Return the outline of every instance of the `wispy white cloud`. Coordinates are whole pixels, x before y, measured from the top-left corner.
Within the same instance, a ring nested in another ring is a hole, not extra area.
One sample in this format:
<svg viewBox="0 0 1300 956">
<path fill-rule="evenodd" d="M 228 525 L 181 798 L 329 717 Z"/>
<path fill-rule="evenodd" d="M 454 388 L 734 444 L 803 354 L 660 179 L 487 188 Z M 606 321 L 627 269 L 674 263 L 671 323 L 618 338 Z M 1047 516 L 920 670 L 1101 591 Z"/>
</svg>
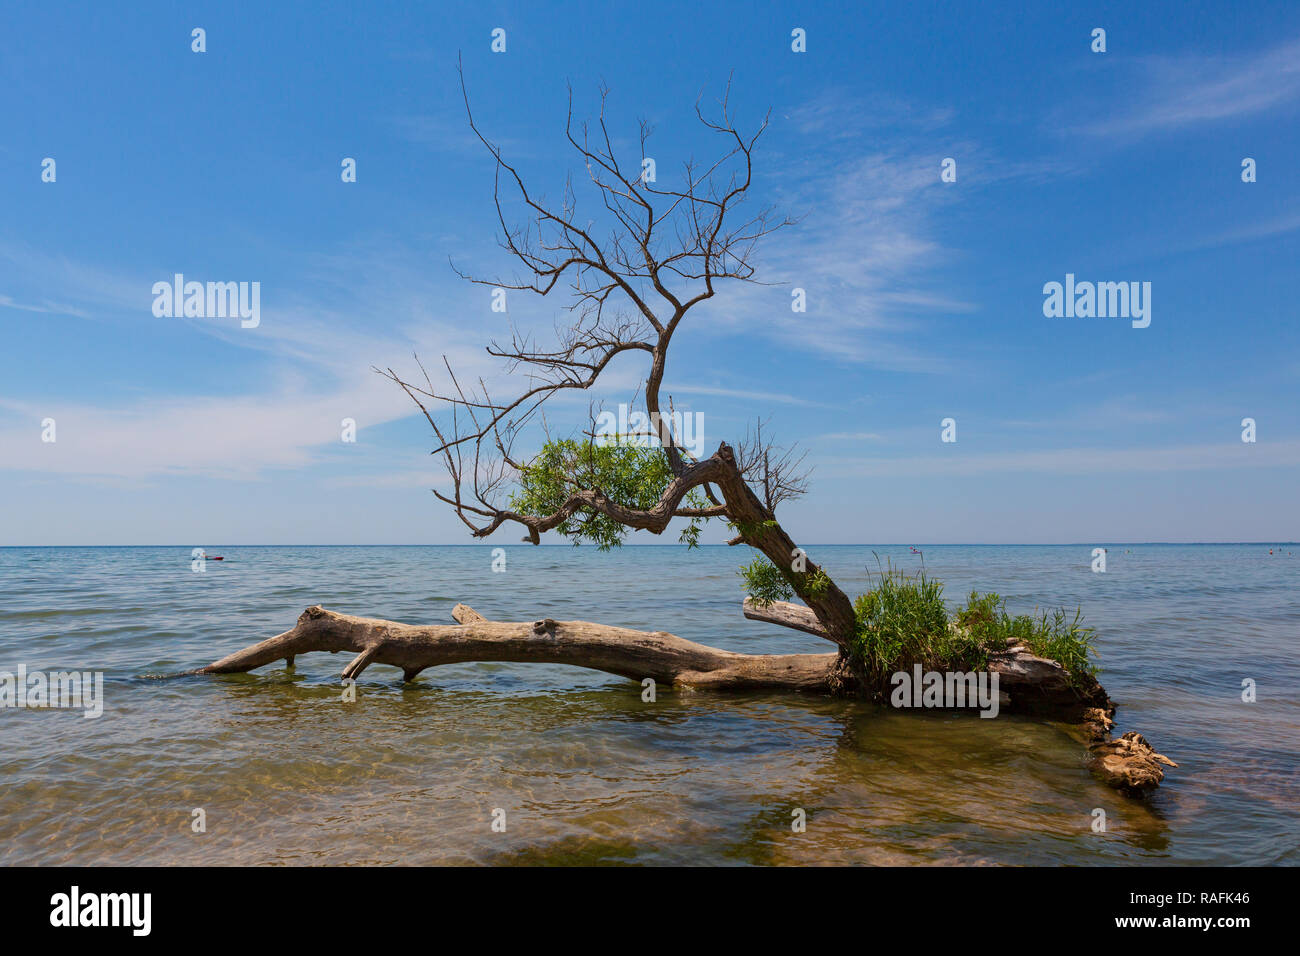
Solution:
<svg viewBox="0 0 1300 956">
<path fill-rule="evenodd" d="M 331 443 L 340 443 L 342 418 L 354 418 L 362 430 L 410 414 L 404 395 L 373 374 L 341 389 L 317 391 L 288 387 L 253 395 L 154 399 L 109 408 L 77 403 L 0 402 L 0 444 L 5 450 L 3 469 L 67 475 L 137 477 L 176 475 L 196 477 L 257 478 L 265 469 L 301 467 L 319 460 L 313 449 Z M 56 442 L 43 443 L 41 421 L 47 417 L 56 420 Z"/>
<path fill-rule="evenodd" d="M 27 310 L 87 318 L 108 309 L 137 309 L 147 313 L 152 303 L 151 286 L 153 279 L 143 275 L 133 276 L 111 269 L 73 260 L 20 243 L 0 240 L 0 265 L 4 266 L 6 289 L 0 296 L 0 304 Z M 56 303 L 39 294 L 22 296 L 14 291 L 19 284 L 41 290 L 58 289 L 61 302 Z"/>
<path fill-rule="evenodd" d="M 339 449 L 342 418 L 354 418 L 363 444 L 368 429 L 421 414 L 397 386 L 373 370 L 391 367 L 406 380 L 424 383 L 413 355 L 419 354 L 438 392 L 450 395 L 452 386 L 442 360 L 445 355 L 462 383 L 484 383 L 495 398 L 517 395 L 522 381 L 483 349 L 493 335 L 508 334 L 508 327 L 551 329 L 548 309 L 526 309 L 521 301 L 508 317 L 491 314 L 488 300 L 389 241 L 302 257 L 289 274 L 263 289 L 262 323 L 255 329 L 241 329 L 237 321 L 176 319 L 196 335 L 256 354 L 269 370 L 262 381 L 237 393 L 200 387 L 183 393 L 155 391 L 120 401 L 37 400 L 0 393 L 0 470 L 68 475 L 90 480 L 176 475 L 254 479 L 269 470 L 317 465 Z M 53 287 L 64 278 L 93 318 L 149 314 L 152 278 L 123 276 L 108 269 L 15 249 L 37 287 Z M 633 392 L 645 376 L 630 358 L 609 368 L 599 394 L 565 390 L 548 403 L 559 417 L 584 415 L 587 404 L 606 395 Z M 396 471 L 391 478 L 376 478 L 372 462 L 358 463 L 353 482 L 367 486 L 431 485 L 428 470 Z M 57 442 L 42 443 L 40 422 L 47 417 L 57 420 Z M 330 456 L 330 463 L 347 469 L 346 457 Z M 133 325 L 127 335 L 148 335 Z"/>
<path fill-rule="evenodd" d="M 764 392 L 676 383 L 663 386 L 662 393 L 666 395 L 671 394 L 703 395 L 786 404 L 800 406 L 830 408 L 835 406 L 784 393 L 774 392 Z"/>
<path fill-rule="evenodd" d="M 883 441 L 884 437 L 878 433 L 866 432 L 835 432 L 814 436 L 809 440 L 847 441 Z"/>
<path fill-rule="evenodd" d="M 17 301 L 8 295 L 0 294 L 0 308 L 7 308 L 36 313 L 55 315 L 67 315 L 82 318 L 88 318 L 89 314 L 75 307 L 67 305 L 61 305 L 44 299 L 38 303 L 24 302 Z"/>
<path fill-rule="evenodd" d="M 819 475 L 838 477 L 880 477 L 965 476 L 995 473 L 1039 473 L 1063 475 L 1198 471 L 1204 470 L 1300 466 L 1300 441 L 1284 440 L 1258 444 L 1230 443 L 1191 445 L 1157 448 L 1071 448 L 970 454 L 961 451 L 954 445 L 950 454 L 886 459 L 823 458 L 818 461 Z"/>
<path fill-rule="evenodd" d="M 1083 130 L 1100 136 L 1139 135 L 1254 115 L 1300 101 L 1300 39 L 1292 39 L 1261 53 L 1231 57 L 1196 55 L 1145 58 L 1137 63 L 1143 77 L 1125 88 L 1134 105 L 1121 113 L 1084 125 Z"/>
<path fill-rule="evenodd" d="M 1232 229 L 1180 247 L 1180 251 L 1196 251 L 1272 238 L 1300 230 L 1300 211 L 1292 211 L 1273 216 L 1258 222 Z"/>
<path fill-rule="evenodd" d="M 838 360 L 895 369 L 939 371 L 944 361 L 908 343 L 904 328 L 916 333 L 915 317 L 970 310 L 972 306 L 925 284 L 928 273 L 945 254 L 930 234 L 930 218 L 943 198 L 937 194 L 940 157 L 878 152 L 829 165 L 829 171 L 797 170 L 787 178 L 803 184 L 781 200 L 781 207 L 804 213 L 799 225 L 769 238 L 760 267 L 773 286 L 731 286 L 720 300 L 708 303 L 708 315 L 719 322 L 779 341 L 782 345 L 832 356 Z M 807 312 L 793 312 L 791 293 L 796 287 L 805 290 Z"/>
<path fill-rule="evenodd" d="M 952 370 L 940 349 L 926 349 L 926 323 L 956 314 L 968 314 L 980 308 L 945 281 L 941 266 L 962 256 L 961 250 L 946 249 L 938 239 L 940 216 L 961 194 L 957 187 L 940 181 L 941 162 L 956 157 L 961 188 L 1061 172 L 1062 165 L 1054 161 L 1000 161 L 983 146 L 950 134 L 955 114 L 947 108 L 916 109 L 895 97 L 850 99 L 839 93 L 826 93 L 779 117 L 784 123 L 772 135 L 783 138 L 759 159 L 765 166 L 763 183 L 774 192 L 777 207 L 800 218 L 798 224 L 769 238 L 761 251 L 760 276 L 774 285 L 729 286 L 726 296 L 707 303 L 707 313 L 719 328 L 735 327 L 840 361 L 902 371 L 941 372 Z M 805 289 L 807 312 L 791 311 L 792 289 Z M 797 144 L 816 141 L 815 160 Z M 889 136 L 880 137 L 880 127 L 889 127 Z"/>
<path fill-rule="evenodd" d="M 360 473 L 327 478 L 321 483 L 327 487 L 346 488 L 402 489 L 409 488 L 449 488 L 453 485 L 450 476 L 444 471 L 436 471 L 428 469 L 400 469 L 381 473 Z"/>
<path fill-rule="evenodd" d="M 1103 401 L 1086 403 L 1047 418 L 1032 420 L 1022 419 L 1001 421 L 1001 425 L 1017 429 L 1030 428 L 1061 430 L 1108 430 L 1125 427 L 1148 425 L 1164 425 L 1174 420 L 1175 415 L 1166 408 L 1152 406 L 1150 399 L 1134 394 L 1110 397 Z"/>
<path fill-rule="evenodd" d="M 261 325 L 242 330 L 236 322 L 179 318 L 197 337 L 216 339 L 258 354 L 270 370 L 260 382 L 238 393 L 201 387 L 181 393 L 156 391 L 121 401 L 36 400 L 0 393 L 0 469 L 103 478 L 179 475 L 254 479 L 267 469 L 300 467 L 320 462 L 323 448 L 340 446 L 341 419 L 354 418 L 364 440 L 365 430 L 419 413 L 408 397 L 371 367 L 391 365 L 406 376 L 415 372 L 412 352 L 424 354 L 436 375 L 438 358 L 445 353 L 469 378 L 490 380 L 502 370 L 482 352 L 481 332 L 458 316 L 441 315 L 431 303 L 446 303 L 415 268 L 404 274 L 385 253 L 378 252 L 305 268 L 302 275 L 282 283 L 270 305 L 264 295 Z M 148 313 L 150 280 L 119 275 L 101 268 L 7 249 L 30 269 L 38 285 L 54 287 L 63 277 L 93 317 L 113 321 L 132 313 Z M 41 420 L 56 419 L 57 442 L 41 442 Z M 332 267 L 331 282 L 316 281 Z M 126 335 L 148 336 L 134 326 Z"/>
<path fill-rule="evenodd" d="M 816 136 L 820 143 L 830 139 L 856 139 L 864 129 L 901 128 L 924 132 L 935 131 L 951 123 L 957 115 L 951 107 L 939 106 L 922 108 L 902 97 L 880 90 L 857 98 L 848 98 L 837 88 L 826 88 L 791 112 L 782 114 L 782 118 L 805 136 Z"/>
</svg>

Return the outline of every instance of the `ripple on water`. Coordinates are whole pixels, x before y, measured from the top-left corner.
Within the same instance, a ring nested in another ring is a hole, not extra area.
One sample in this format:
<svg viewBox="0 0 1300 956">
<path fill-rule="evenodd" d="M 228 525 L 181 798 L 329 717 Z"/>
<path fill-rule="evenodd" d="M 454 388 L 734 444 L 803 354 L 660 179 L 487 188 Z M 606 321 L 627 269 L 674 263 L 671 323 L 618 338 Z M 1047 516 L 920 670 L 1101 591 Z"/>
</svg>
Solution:
<svg viewBox="0 0 1300 956">
<path fill-rule="evenodd" d="M 654 704 L 642 701 L 639 684 L 552 665 L 468 664 L 430 670 L 405 687 L 394 669 L 376 665 L 363 675 L 356 704 L 343 704 L 337 678 L 344 656 L 313 655 L 247 675 L 147 679 L 145 674 L 189 669 L 287 628 L 308 603 L 414 621 L 444 622 L 459 600 L 496 619 L 528 620 L 539 613 L 659 629 L 743 651 L 824 651 L 818 639 L 741 620 L 733 549 L 644 548 L 603 555 L 584 549 L 508 549 L 511 573 L 491 576 L 488 550 L 477 548 L 223 548 L 232 564 L 209 576 L 190 573 L 188 549 L 0 549 L 0 667 L 58 665 L 106 672 L 104 717 L 0 709 L 0 863 L 731 863 L 1005 863 L 1297 862 L 1299 707 L 1288 692 L 1300 679 L 1293 646 L 1299 616 L 1294 562 L 1260 562 L 1249 547 L 1137 547 L 1112 556 L 1103 582 L 1076 548 L 925 548 L 927 568 L 943 577 L 950 601 L 975 588 L 1006 594 L 1013 610 L 1081 604 L 1098 633 L 1106 686 L 1119 705 L 1120 730 L 1138 729 L 1181 764 L 1152 800 L 1122 799 L 1088 775 L 1080 748 L 1061 727 L 1021 719 L 900 713 L 856 702 L 797 695 L 721 695 L 660 690 Z M 850 592 L 865 589 L 876 566 L 871 548 L 812 549 Z M 1105 808 L 1112 827 L 1105 835 L 1090 831 L 1094 808 Z M 1240 701 L 1242 676 L 1261 684 L 1255 705 Z M 207 812 L 208 833 L 199 838 L 189 827 L 196 806 Z M 882 560 L 916 561 L 905 549 L 877 546 Z M 506 833 L 491 831 L 493 810 L 507 813 Z M 790 827 L 799 809 L 808 817 L 804 833 Z"/>
</svg>

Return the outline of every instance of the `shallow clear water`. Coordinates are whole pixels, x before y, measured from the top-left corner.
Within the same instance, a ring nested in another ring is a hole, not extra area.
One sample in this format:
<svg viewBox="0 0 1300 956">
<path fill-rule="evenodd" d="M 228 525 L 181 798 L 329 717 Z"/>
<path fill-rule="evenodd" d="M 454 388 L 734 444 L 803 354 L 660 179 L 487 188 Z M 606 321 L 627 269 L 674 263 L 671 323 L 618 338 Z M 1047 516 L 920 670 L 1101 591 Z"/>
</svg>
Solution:
<svg viewBox="0 0 1300 956">
<path fill-rule="evenodd" d="M 1300 863 L 1300 602 L 1297 555 L 1260 546 L 1111 546 L 1106 574 L 1090 572 L 1091 545 L 1010 547 L 926 547 L 924 561 L 954 603 L 973 588 L 1002 592 L 1014 610 L 1078 603 L 1099 633 L 1103 684 L 1118 705 L 1119 731 L 1136 729 L 1181 765 L 1146 803 L 1123 798 L 1089 776 L 1082 748 L 1062 727 L 1026 719 L 891 711 L 862 703 L 796 695 L 660 692 L 656 703 L 643 703 L 638 684 L 600 673 L 551 665 L 467 664 L 429 670 L 405 688 L 396 669 L 375 665 L 362 676 L 357 703 L 340 701 L 343 655 L 316 654 L 247 675 L 156 680 L 148 676 L 196 667 L 288 628 L 307 604 L 408 622 L 447 623 L 457 601 L 499 620 L 584 619 L 648 629 L 750 652 L 824 651 L 825 641 L 741 618 L 737 548 L 630 547 L 610 554 L 565 547 L 508 547 L 506 572 L 492 573 L 491 547 L 211 547 L 228 558 L 192 573 L 189 548 L 0 549 L 0 670 L 99 670 L 105 672 L 105 714 L 94 721 L 75 711 L 0 709 L 0 862 L 5 863 L 933 863 Z M 847 592 L 863 591 L 876 560 L 870 547 L 811 547 Z M 908 569 L 919 565 L 907 547 L 879 546 L 875 551 Z M 1241 702 L 1242 678 L 1258 682 L 1258 702 Z M 1092 831 L 1094 808 L 1106 810 L 1109 832 Z M 807 831 L 791 832 L 796 807 L 807 812 Z M 195 807 L 206 812 L 205 834 L 190 827 Z M 505 833 L 490 829 L 496 807 L 506 812 Z"/>
</svg>

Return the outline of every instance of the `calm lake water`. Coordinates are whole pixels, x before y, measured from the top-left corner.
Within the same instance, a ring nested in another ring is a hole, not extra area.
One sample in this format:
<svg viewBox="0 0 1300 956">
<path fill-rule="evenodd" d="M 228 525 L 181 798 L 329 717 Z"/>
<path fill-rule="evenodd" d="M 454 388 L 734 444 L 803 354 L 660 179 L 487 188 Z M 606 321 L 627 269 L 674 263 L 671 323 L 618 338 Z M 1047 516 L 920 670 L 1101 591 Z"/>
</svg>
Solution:
<svg viewBox="0 0 1300 956">
<path fill-rule="evenodd" d="M 1090 572 L 1091 546 L 926 547 L 925 562 L 954 604 L 973 588 L 999 591 L 1016 611 L 1080 603 L 1099 636 L 1103 684 L 1118 705 L 1119 731 L 1136 729 L 1181 765 L 1146 803 L 1123 798 L 1089 776 L 1083 748 L 1059 726 L 1026 719 L 901 713 L 862 703 L 798 695 L 659 692 L 657 703 L 642 702 L 639 685 L 601 673 L 550 665 L 467 664 L 429 670 L 407 687 L 395 668 L 376 665 L 364 672 L 355 704 L 342 703 L 338 677 L 346 655 L 301 656 L 294 674 L 275 664 L 249 676 L 150 678 L 194 667 L 289 628 L 308 604 L 400 621 L 447 624 L 458 600 L 497 620 L 580 619 L 651 629 L 746 652 L 825 651 L 823 640 L 742 618 L 737 567 L 749 554 L 728 548 L 628 547 L 608 555 L 586 548 L 508 546 L 506 571 L 492 573 L 491 547 L 209 547 L 228 559 L 192 573 L 189 548 L 0 548 L 0 670 L 102 670 L 106 707 L 98 720 L 67 710 L 0 709 L 0 864 L 445 864 L 474 863 L 1271 864 L 1300 862 L 1300 547 L 1111 545 L 1105 574 Z M 809 547 L 848 592 L 867 589 L 872 547 Z M 880 556 L 908 569 L 920 566 L 906 546 L 875 546 Z M 1243 678 L 1258 682 L 1258 702 L 1241 702 Z M 807 811 L 807 832 L 791 832 L 796 807 Z M 1109 831 L 1093 832 L 1094 808 L 1106 810 Z M 506 810 L 506 832 L 492 832 L 495 808 Z M 206 833 L 191 829 L 196 807 L 206 813 Z"/>
</svg>

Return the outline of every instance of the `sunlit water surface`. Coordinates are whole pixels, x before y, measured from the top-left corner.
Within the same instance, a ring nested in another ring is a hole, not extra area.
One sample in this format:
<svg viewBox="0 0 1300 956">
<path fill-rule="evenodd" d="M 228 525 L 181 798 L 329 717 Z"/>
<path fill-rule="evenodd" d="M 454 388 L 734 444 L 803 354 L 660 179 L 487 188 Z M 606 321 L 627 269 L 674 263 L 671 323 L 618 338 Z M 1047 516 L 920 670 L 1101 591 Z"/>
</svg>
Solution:
<svg viewBox="0 0 1300 956">
<path fill-rule="evenodd" d="M 999 591 L 1015 610 L 1080 603 L 1099 634 L 1103 683 L 1119 706 L 1120 730 L 1137 729 L 1181 765 L 1146 803 L 1122 798 L 1089 775 L 1083 749 L 1062 727 L 1024 719 L 891 711 L 859 702 L 789 694 L 660 693 L 643 703 L 639 684 L 591 671 L 547 665 L 467 664 L 429 670 L 405 687 L 396 668 L 374 665 L 360 679 L 356 703 L 341 701 L 342 655 L 314 654 L 246 676 L 152 678 L 194 667 L 288 628 L 308 604 L 400 621 L 447 624 L 458 600 L 500 620 L 579 619 L 657 630 L 743 652 L 826 651 L 819 639 L 741 618 L 737 548 L 630 547 L 610 554 L 565 547 L 509 547 L 505 573 L 492 573 L 490 547 L 212 547 L 228 559 L 194 574 L 188 548 L 0 549 L 0 669 L 104 671 L 105 713 L 92 721 L 73 711 L 0 709 L 0 862 L 10 864 L 876 863 L 985 864 L 1300 863 L 1300 688 L 1298 557 L 1253 546 L 1112 546 L 1105 574 L 1090 573 L 1090 546 L 925 547 L 925 562 L 953 603 L 973 588 Z M 870 547 L 811 548 L 848 592 L 864 591 L 878 562 Z M 919 563 L 907 547 L 877 546 L 879 555 L 911 569 Z M 1258 682 L 1258 702 L 1241 701 L 1242 679 Z M 1093 831 L 1094 809 L 1107 812 L 1108 832 Z M 806 811 L 806 831 L 794 832 L 792 812 Z M 496 808 L 505 810 L 505 833 L 491 829 Z M 206 814 L 206 833 L 192 827 L 196 807 Z"/>
</svg>

